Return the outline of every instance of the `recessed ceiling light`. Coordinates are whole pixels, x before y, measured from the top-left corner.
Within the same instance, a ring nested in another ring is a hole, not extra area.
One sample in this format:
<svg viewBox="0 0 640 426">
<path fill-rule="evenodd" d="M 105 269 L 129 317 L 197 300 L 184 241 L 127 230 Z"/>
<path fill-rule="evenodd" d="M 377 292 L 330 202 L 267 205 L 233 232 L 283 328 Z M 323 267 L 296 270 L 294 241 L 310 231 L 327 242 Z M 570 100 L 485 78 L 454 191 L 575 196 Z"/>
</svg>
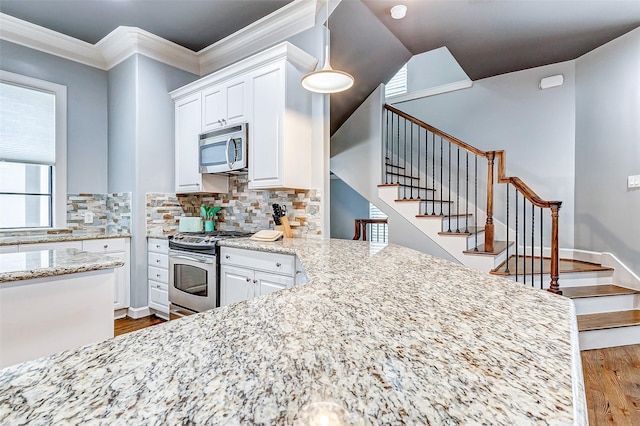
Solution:
<svg viewBox="0 0 640 426">
<path fill-rule="evenodd" d="M 393 19 L 401 19 L 405 17 L 407 10 L 407 6 L 401 4 L 395 6 L 390 9 L 390 13 Z"/>
</svg>

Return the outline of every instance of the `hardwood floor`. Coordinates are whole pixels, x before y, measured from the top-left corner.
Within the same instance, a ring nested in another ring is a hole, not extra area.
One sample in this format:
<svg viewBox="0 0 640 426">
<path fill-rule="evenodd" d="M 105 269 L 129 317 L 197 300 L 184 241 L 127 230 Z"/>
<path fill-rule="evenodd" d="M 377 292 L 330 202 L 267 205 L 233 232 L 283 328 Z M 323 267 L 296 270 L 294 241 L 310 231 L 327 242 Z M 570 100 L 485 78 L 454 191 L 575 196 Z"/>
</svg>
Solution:
<svg viewBox="0 0 640 426">
<path fill-rule="evenodd" d="M 614 425 L 618 426 L 640 426 L 640 345 L 618 347 L 586 351 L 581 352 L 589 421 L 590 426 Z M 154 316 L 137 319 L 126 318 L 115 320 L 114 331 L 115 335 L 120 335 L 165 322 L 166 321 Z"/>
<path fill-rule="evenodd" d="M 117 336 L 131 332 L 151 326 L 165 322 L 166 321 L 154 315 L 150 316 L 137 319 L 134 319 L 127 317 L 120 319 L 114 320 L 114 335 Z"/>
<path fill-rule="evenodd" d="M 611 348 L 585 351 L 581 352 L 589 421 L 590 426 L 613 425 L 640 425 L 640 345 L 633 345 Z"/>
</svg>

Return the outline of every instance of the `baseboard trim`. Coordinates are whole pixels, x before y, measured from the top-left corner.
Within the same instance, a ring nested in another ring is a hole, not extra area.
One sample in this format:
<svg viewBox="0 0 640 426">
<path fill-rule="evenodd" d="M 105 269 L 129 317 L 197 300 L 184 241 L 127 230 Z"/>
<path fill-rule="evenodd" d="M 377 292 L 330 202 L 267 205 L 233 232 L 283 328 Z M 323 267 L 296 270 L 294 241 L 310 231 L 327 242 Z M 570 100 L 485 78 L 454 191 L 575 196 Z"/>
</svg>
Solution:
<svg viewBox="0 0 640 426">
<path fill-rule="evenodd" d="M 148 307 L 135 308 L 129 307 L 127 312 L 127 316 L 133 319 L 137 319 L 145 317 L 152 315 L 151 314 L 150 308 Z"/>
</svg>

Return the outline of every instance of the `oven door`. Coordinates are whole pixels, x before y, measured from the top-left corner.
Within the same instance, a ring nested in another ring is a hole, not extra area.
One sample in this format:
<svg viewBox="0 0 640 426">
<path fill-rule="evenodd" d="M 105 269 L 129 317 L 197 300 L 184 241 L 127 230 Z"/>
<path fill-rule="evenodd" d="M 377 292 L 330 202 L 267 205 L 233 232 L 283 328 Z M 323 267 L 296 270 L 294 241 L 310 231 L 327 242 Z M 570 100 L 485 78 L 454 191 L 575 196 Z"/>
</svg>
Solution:
<svg viewBox="0 0 640 426">
<path fill-rule="evenodd" d="M 197 312 L 201 312 L 216 307 L 218 302 L 217 293 L 217 277 L 216 256 L 174 250 L 170 250 L 169 255 L 169 303 Z"/>
</svg>

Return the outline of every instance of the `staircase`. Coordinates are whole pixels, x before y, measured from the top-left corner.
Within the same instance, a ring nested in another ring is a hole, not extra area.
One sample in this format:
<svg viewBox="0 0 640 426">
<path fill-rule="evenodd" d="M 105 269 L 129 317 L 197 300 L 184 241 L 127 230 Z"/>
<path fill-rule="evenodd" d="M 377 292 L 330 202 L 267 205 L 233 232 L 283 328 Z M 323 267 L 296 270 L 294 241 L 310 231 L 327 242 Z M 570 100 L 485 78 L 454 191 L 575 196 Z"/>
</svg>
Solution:
<svg viewBox="0 0 640 426">
<path fill-rule="evenodd" d="M 576 308 L 581 350 L 640 343 L 640 292 L 614 283 L 615 269 L 596 262 L 559 257 L 558 226 L 560 201 L 545 201 L 518 178 L 505 176 L 506 154 L 502 151 L 481 151 L 386 104 L 385 111 L 383 184 L 378 185 L 378 197 L 464 265 L 571 298 Z M 640 289 L 640 279 L 631 273 L 632 278 L 624 280 Z M 498 160 L 497 177 L 494 169 L 494 160 Z"/>
</svg>

